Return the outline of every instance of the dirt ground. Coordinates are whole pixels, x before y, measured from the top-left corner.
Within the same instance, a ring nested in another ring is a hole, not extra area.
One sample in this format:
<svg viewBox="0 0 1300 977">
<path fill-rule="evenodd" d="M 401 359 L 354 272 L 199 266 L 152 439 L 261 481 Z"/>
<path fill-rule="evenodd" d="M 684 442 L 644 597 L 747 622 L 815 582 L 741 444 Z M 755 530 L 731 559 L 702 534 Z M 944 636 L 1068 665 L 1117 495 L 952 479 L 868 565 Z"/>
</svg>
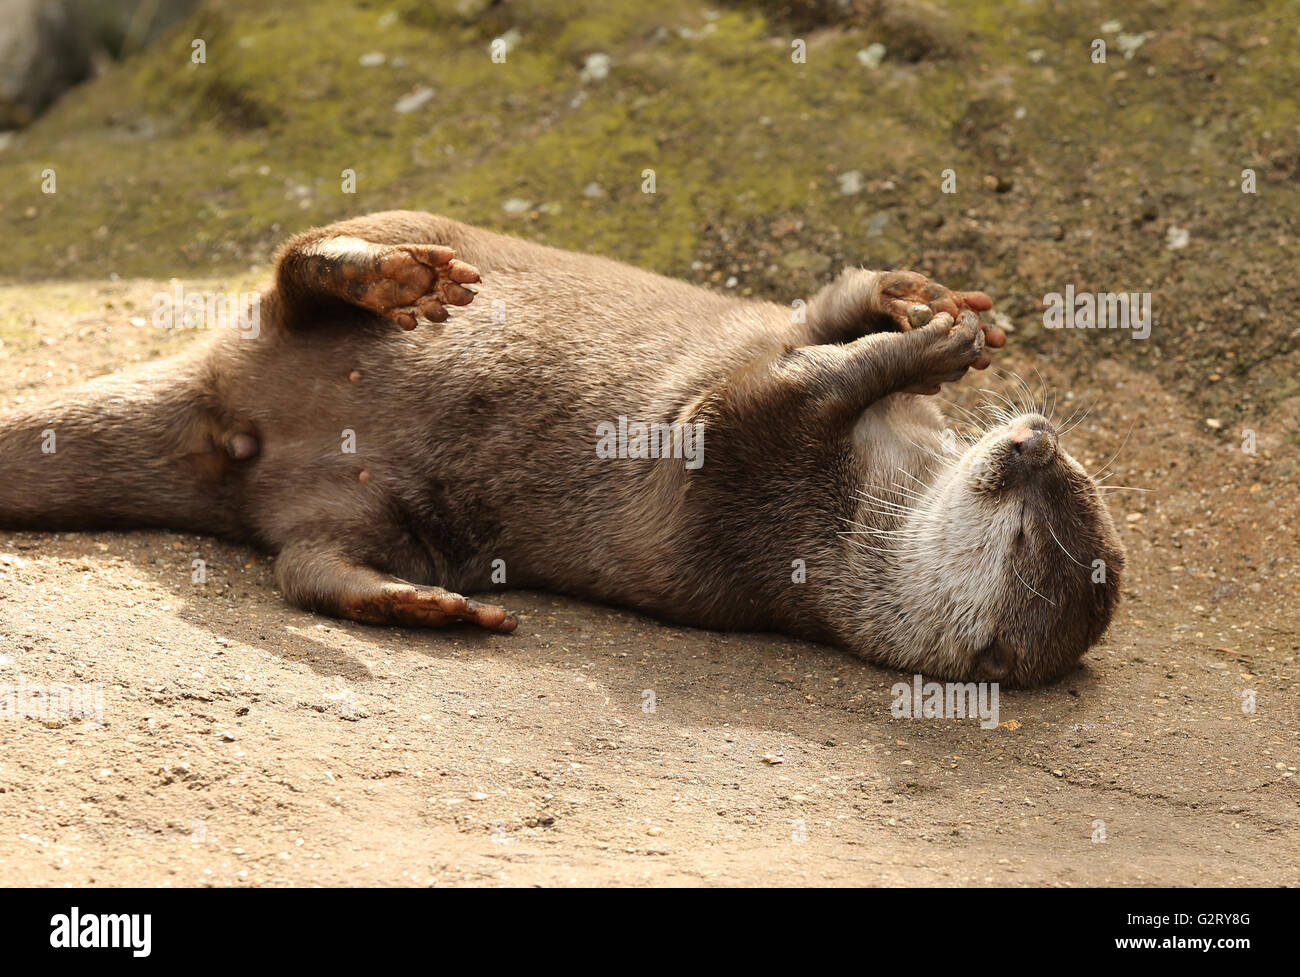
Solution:
<svg viewBox="0 0 1300 977">
<path fill-rule="evenodd" d="M 1051 389 L 1058 421 L 1095 404 L 1064 444 L 1094 472 L 1114 456 L 1108 498 L 1130 558 L 1111 635 L 1072 673 L 1045 690 L 1001 692 L 998 725 L 891 717 L 891 685 L 908 679 L 832 650 L 774 636 L 697 632 L 543 593 L 503 595 L 523 623 L 513 636 L 377 629 L 310 616 L 281 602 L 266 558 L 244 548 L 175 533 L 0 534 L 0 885 L 1300 885 L 1300 667 L 1300 294 L 1295 287 L 1300 220 L 1300 8 L 1286 0 L 1142 0 L 1127 5 L 990 0 L 659 0 L 391 0 L 207 0 L 185 25 L 61 99 L 37 124 L 0 141 L 0 404 L 163 355 L 196 339 L 131 325 L 174 275 L 189 288 L 226 292 L 258 287 L 278 241 L 310 225 L 397 206 L 431 210 L 554 245 L 600 253 L 712 287 L 789 303 L 849 265 L 915 269 L 956 288 L 986 289 L 1016 327 L 997 365 Z M 1042 296 L 1067 287 L 1152 294 L 1152 334 L 1043 329 Z M 101 692 L 102 714 L 79 718 L 4 711 L 17 686 Z M 944 393 L 969 408 L 1011 380 L 971 378 Z M 506 63 L 488 58 L 489 43 L 511 37 Z"/>
<path fill-rule="evenodd" d="M 1037 365 L 1057 397 L 1057 418 L 1098 398 L 1102 404 L 1065 441 L 1093 469 L 1119 449 L 1115 482 L 1152 491 L 1109 493 L 1131 562 L 1113 632 L 1074 672 L 1045 690 L 1001 692 L 999 727 L 985 731 L 972 721 L 892 719 L 890 686 L 909 677 L 872 667 L 835 650 L 769 635 L 721 634 L 673 627 L 624 611 L 527 591 L 503 600 L 523 620 L 514 636 L 388 630 L 325 619 L 286 607 L 275 591 L 267 559 L 241 547 L 175 533 L 0 534 L 0 693 L 5 685 L 102 684 L 102 717 L 0 717 L 0 883 L 7 885 L 1046 885 L 1298 885 L 1300 794 L 1296 786 L 1300 625 L 1296 490 L 1287 441 L 1300 405 L 1283 401 L 1260 427 L 1255 455 L 1151 375 L 1110 357 L 1095 336 L 1081 337 L 1093 355 L 1037 364 L 1013 338 L 1000 365 L 1032 378 Z M 0 348 L 5 401 L 158 355 L 189 340 L 128 325 L 162 281 L 20 285 L 0 289 L 0 322 L 25 336 Z M 982 377 L 950 392 L 974 404 Z M 206 561 L 207 583 L 193 582 L 192 560 Z M 235 288 L 234 279 L 194 287 Z"/>
</svg>

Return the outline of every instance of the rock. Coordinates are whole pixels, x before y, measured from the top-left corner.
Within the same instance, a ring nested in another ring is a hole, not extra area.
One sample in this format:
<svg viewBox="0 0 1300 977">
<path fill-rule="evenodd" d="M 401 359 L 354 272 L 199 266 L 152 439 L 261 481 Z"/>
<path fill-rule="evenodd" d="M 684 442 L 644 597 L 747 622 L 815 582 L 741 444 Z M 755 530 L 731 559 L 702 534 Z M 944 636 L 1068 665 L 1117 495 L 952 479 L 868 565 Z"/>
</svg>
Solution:
<svg viewBox="0 0 1300 977">
<path fill-rule="evenodd" d="M 597 81 L 605 79 L 609 73 L 612 62 L 610 56 L 604 53 L 593 53 L 587 57 L 579 77 L 584 81 Z"/>
<path fill-rule="evenodd" d="M 1139 48 L 1152 36 L 1152 32 L 1145 32 L 1139 34 L 1119 33 L 1115 40 L 1116 45 L 1127 60 L 1131 60 Z"/>
<path fill-rule="evenodd" d="M 420 86 L 414 91 L 404 96 L 395 103 L 394 108 L 398 113 L 409 113 L 425 105 L 435 94 L 434 89 L 427 86 Z"/>
<path fill-rule="evenodd" d="M 861 171 L 857 170 L 850 170 L 838 175 L 837 179 L 839 184 L 840 193 L 844 195 L 854 195 L 860 193 L 863 187 L 863 175 Z"/>
<path fill-rule="evenodd" d="M 83 38 L 95 48 L 105 50 L 116 59 L 138 50 L 185 17 L 197 6 L 199 0 L 63 0 Z"/>
<path fill-rule="evenodd" d="M 90 47 L 74 23 L 67 6 L 62 0 L 0 0 L 0 128 L 17 128 L 27 125 L 64 91 L 93 74 Z"/>
<path fill-rule="evenodd" d="M 863 49 L 858 51 L 856 57 L 863 66 L 874 70 L 880 66 L 887 52 L 886 46 L 878 42 L 874 42 Z"/>
<path fill-rule="evenodd" d="M 189 14 L 199 0 L 0 0 L 0 129 L 26 126 L 64 91 L 95 74 L 97 59 L 120 58 L 136 51 Z"/>
<path fill-rule="evenodd" d="M 888 212 L 881 211 L 872 215 L 864 221 L 866 228 L 866 232 L 869 237 L 877 237 L 882 234 L 890 219 Z"/>
</svg>

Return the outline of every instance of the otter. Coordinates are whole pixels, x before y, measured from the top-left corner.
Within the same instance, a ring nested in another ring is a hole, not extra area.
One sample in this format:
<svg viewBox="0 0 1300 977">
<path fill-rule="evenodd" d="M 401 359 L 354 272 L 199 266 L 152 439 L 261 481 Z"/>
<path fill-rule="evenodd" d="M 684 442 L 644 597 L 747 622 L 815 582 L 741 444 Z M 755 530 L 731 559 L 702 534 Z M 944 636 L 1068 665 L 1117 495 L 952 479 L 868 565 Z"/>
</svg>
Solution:
<svg viewBox="0 0 1300 977">
<path fill-rule="evenodd" d="M 678 623 L 712 629 L 774 631 L 841 646 L 876 664 L 948 678 L 1035 685 L 1059 676 L 1104 634 L 1118 598 L 1124 553 L 1098 489 L 1041 412 L 1009 411 L 961 451 L 944 450 L 945 420 L 930 394 L 991 362 L 1006 333 L 980 318 L 993 304 L 984 292 L 954 292 L 915 272 L 850 269 L 795 307 L 735 298 L 604 258 L 558 250 L 421 212 L 385 212 L 306 231 L 280 247 L 255 336 L 224 330 L 179 356 L 93 380 L 69 396 L 10 410 L 0 417 L 0 526 L 30 529 L 161 527 L 244 540 L 274 553 L 276 580 L 286 599 L 306 609 L 372 624 L 437 627 L 459 622 L 508 633 L 518 621 L 502 607 L 461 596 L 508 587 L 545 589 L 626 607 Z"/>
</svg>

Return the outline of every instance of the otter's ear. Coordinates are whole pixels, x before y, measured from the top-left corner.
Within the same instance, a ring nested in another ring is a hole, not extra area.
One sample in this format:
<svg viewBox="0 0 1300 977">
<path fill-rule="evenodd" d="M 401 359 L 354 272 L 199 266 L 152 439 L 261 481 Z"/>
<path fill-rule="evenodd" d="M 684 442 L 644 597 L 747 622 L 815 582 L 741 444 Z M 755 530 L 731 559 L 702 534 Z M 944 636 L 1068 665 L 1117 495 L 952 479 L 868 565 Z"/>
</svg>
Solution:
<svg viewBox="0 0 1300 977">
<path fill-rule="evenodd" d="M 996 637 L 990 644 L 976 654 L 974 661 L 974 677 L 980 681 L 997 681 L 1006 677 L 1015 666 L 1015 656 L 1014 649 Z"/>
</svg>

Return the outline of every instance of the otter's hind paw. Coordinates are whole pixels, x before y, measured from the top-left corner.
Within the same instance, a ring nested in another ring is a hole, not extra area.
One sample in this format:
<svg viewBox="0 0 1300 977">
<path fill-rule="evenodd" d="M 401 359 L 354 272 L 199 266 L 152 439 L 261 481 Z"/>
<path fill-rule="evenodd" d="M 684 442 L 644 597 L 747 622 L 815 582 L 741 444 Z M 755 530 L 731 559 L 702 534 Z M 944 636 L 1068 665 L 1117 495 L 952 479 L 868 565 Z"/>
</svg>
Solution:
<svg viewBox="0 0 1300 977">
<path fill-rule="evenodd" d="M 481 279 L 477 268 L 455 258 L 455 252 L 447 246 L 414 244 L 380 245 L 349 237 L 332 237 L 316 243 L 306 254 L 306 276 L 314 285 L 391 319 L 404 329 L 414 329 L 420 316 L 432 322 L 442 322 L 448 318 L 447 307 L 468 305 L 477 292 L 470 286 Z"/>
</svg>

